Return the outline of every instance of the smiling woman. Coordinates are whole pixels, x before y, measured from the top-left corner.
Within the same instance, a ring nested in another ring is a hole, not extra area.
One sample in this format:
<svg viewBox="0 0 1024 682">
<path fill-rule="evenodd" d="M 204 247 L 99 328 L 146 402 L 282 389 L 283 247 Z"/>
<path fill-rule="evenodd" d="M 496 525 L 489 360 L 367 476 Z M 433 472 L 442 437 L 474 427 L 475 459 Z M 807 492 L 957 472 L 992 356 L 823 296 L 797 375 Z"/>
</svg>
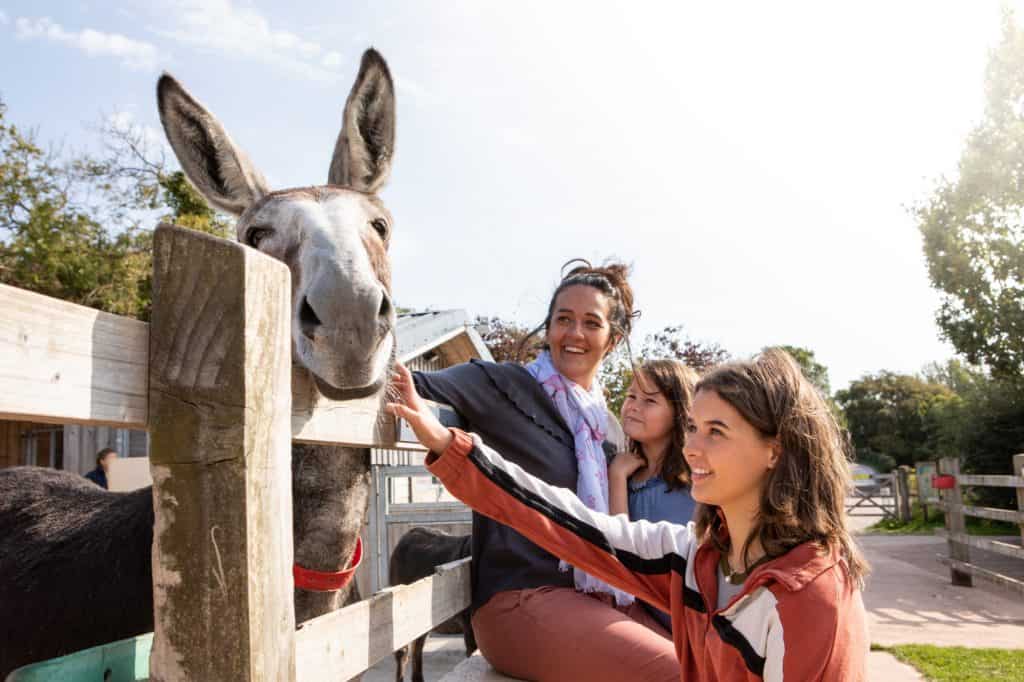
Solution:
<svg viewBox="0 0 1024 682">
<path fill-rule="evenodd" d="M 584 264 L 573 268 L 557 287 L 550 301 L 546 321 L 533 332 L 545 331 L 545 349 L 550 354 L 552 363 L 559 373 L 586 389 L 590 389 L 604 356 L 620 342 L 628 338 L 633 316 L 633 294 L 627 279 L 628 269 L 623 264 L 611 263 L 597 269 L 582 260 Z"/>
</svg>

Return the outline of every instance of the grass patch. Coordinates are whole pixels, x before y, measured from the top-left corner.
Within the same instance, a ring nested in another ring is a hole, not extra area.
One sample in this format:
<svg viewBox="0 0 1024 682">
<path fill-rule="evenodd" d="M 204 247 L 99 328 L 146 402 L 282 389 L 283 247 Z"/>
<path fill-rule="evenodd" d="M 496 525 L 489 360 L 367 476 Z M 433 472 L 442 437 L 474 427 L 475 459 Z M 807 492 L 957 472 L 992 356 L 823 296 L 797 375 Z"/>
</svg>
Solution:
<svg viewBox="0 0 1024 682">
<path fill-rule="evenodd" d="M 884 534 L 932 534 L 934 529 L 944 527 L 944 516 L 942 512 L 934 508 L 929 509 L 928 519 L 926 521 L 920 504 L 914 503 L 911 520 L 907 522 L 902 522 L 895 519 L 887 519 L 880 521 L 866 529 L 866 532 Z M 967 534 L 984 536 L 991 535 L 1016 535 L 1019 531 L 1017 526 L 1004 522 L 995 520 L 967 517 L 965 519 Z"/>
<path fill-rule="evenodd" d="M 884 647 L 872 644 L 871 649 L 891 653 L 899 660 L 914 667 L 931 682 L 1018 682 L 1024 679 L 1024 650 L 990 649 L 958 647 L 940 647 L 929 645 L 900 645 Z"/>
</svg>

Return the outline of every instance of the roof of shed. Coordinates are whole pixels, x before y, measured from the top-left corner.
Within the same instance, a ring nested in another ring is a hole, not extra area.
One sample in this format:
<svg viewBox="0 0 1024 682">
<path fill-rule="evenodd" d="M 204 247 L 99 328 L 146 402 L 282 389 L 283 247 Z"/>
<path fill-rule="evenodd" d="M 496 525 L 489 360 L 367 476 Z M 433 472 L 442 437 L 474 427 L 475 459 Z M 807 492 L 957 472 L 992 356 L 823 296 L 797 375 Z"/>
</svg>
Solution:
<svg viewBox="0 0 1024 682">
<path fill-rule="evenodd" d="M 482 339 L 471 324 L 467 313 L 462 309 L 406 313 L 398 315 L 396 328 L 397 354 L 400 360 L 407 361 L 420 356 L 436 348 L 446 345 L 458 346 L 460 351 L 458 355 L 467 355 L 488 360 L 492 358 Z M 468 356 L 458 361 L 469 360 Z"/>
</svg>

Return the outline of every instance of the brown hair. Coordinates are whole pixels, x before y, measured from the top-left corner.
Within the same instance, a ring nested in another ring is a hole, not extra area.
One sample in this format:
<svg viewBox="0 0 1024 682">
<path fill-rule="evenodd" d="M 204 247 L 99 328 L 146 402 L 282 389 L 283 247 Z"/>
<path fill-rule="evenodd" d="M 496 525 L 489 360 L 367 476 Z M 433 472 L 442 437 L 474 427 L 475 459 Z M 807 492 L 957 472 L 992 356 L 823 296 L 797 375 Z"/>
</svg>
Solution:
<svg viewBox="0 0 1024 682">
<path fill-rule="evenodd" d="M 633 291 L 628 281 L 629 267 L 622 263 L 611 261 L 606 262 L 603 266 L 595 267 L 583 259 L 573 259 L 563 265 L 563 274 L 566 267 L 575 263 L 580 263 L 563 275 L 561 280 L 550 298 L 548 309 L 544 322 L 529 333 L 520 344 L 517 355 L 522 358 L 522 352 L 531 338 L 541 331 L 548 331 L 557 298 L 568 287 L 582 285 L 591 287 L 603 293 L 609 300 L 609 320 L 612 342 L 609 351 L 625 339 L 628 346 L 628 338 L 632 328 L 632 321 L 637 315 L 633 308 Z"/>
<path fill-rule="evenodd" d="M 100 466 L 102 461 L 110 454 L 117 454 L 113 448 L 107 447 L 97 452 L 96 457 L 96 462 L 97 466 Z"/>
<path fill-rule="evenodd" d="M 851 578 L 861 586 L 869 568 L 846 527 L 845 500 L 851 479 L 849 469 L 851 450 L 848 439 L 819 393 L 804 377 L 796 362 L 784 350 L 771 348 L 747 362 L 731 362 L 712 370 L 697 383 L 696 392 L 713 391 L 736 410 L 764 436 L 778 440 L 780 451 L 776 465 L 769 471 L 761 493 L 758 517 L 743 548 L 743 559 L 746 564 L 751 541 L 757 537 L 769 558 L 779 556 L 798 545 L 811 541 L 841 557 Z M 721 552 L 729 549 L 718 507 L 700 504 L 696 513 L 698 538 L 707 536 Z"/>
<path fill-rule="evenodd" d="M 659 474 L 671 490 L 690 485 L 690 470 L 683 453 L 687 425 L 689 421 L 694 389 L 698 379 L 697 372 L 680 361 L 672 359 L 656 359 L 645 361 L 634 369 L 634 377 L 638 379 L 638 384 L 641 391 L 649 394 L 660 391 L 673 411 L 673 416 L 670 443 L 664 457 Z M 628 446 L 630 451 L 647 459 L 641 444 L 629 439 Z"/>
</svg>

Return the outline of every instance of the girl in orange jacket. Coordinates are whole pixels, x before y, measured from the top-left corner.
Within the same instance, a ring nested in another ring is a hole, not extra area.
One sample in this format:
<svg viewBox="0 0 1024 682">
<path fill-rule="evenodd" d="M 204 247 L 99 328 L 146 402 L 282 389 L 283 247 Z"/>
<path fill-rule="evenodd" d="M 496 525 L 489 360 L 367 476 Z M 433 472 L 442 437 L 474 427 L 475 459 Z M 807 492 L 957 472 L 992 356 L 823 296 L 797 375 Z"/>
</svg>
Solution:
<svg viewBox="0 0 1024 682">
<path fill-rule="evenodd" d="M 787 353 L 771 349 L 751 361 L 725 364 L 711 371 L 697 384 L 684 451 L 691 473 L 693 496 L 701 505 L 689 525 L 635 521 L 590 511 L 571 491 L 552 487 L 530 476 L 469 434 L 441 426 L 416 394 L 408 372 L 401 366 L 394 380 L 403 400 L 389 407 L 409 422 L 430 452 L 426 465 L 454 495 L 478 511 L 511 527 L 567 562 L 670 613 L 681 678 L 687 682 L 737 680 L 864 681 L 868 642 L 861 590 L 867 567 L 845 526 L 844 498 L 849 479 L 847 442 L 825 402 Z"/>
</svg>

